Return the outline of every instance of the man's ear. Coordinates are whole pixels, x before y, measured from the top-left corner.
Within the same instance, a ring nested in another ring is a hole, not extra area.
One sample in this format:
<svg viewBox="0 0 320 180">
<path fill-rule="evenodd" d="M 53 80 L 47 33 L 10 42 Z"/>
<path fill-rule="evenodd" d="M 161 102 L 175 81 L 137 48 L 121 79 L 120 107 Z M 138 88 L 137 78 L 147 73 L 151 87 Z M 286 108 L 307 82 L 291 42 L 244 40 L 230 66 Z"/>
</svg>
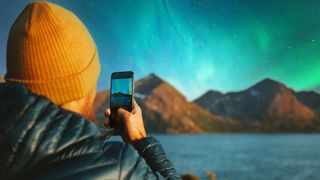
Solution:
<svg viewBox="0 0 320 180">
<path fill-rule="evenodd" d="M 93 104 L 95 99 L 96 93 L 96 86 L 95 86 L 90 93 L 86 96 L 80 99 L 79 99 L 62 104 L 61 107 L 65 109 L 70 110 L 70 111 L 78 113 L 86 117 L 87 117 L 89 113 L 91 117 L 92 115 L 93 117 L 92 113 L 94 113 Z"/>
<path fill-rule="evenodd" d="M 68 102 L 65 103 L 61 105 L 62 108 L 81 114 L 83 109 L 86 104 L 86 102 L 89 100 L 86 100 L 90 97 L 86 96 L 80 99 Z"/>
</svg>

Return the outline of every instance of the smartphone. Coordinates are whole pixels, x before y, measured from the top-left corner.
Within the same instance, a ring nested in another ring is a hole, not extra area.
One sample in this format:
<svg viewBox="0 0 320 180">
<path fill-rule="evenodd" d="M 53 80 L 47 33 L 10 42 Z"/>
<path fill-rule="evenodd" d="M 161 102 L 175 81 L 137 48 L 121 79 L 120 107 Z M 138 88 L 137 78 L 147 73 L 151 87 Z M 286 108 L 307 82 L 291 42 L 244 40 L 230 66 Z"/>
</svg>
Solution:
<svg viewBox="0 0 320 180">
<path fill-rule="evenodd" d="M 111 92 L 110 90 L 111 95 L 110 102 L 110 106 L 111 112 L 115 111 L 120 108 L 126 109 L 127 111 L 131 112 L 133 108 L 134 86 L 133 88 L 134 77 L 134 73 L 131 71 L 126 71 L 122 72 L 115 72 L 111 74 Z"/>
</svg>

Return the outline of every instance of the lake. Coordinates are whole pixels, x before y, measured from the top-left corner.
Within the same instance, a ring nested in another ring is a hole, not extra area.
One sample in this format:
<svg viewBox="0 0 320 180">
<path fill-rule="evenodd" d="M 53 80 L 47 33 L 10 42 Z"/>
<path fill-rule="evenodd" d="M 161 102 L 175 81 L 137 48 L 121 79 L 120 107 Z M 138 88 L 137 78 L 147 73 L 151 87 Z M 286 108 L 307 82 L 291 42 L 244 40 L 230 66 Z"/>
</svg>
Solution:
<svg viewBox="0 0 320 180">
<path fill-rule="evenodd" d="M 167 154 L 180 174 L 191 172 L 203 179 L 207 179 L 207 173 L 209 170 L 215 172 L 218 180 L 269 180 L 273 179 L 280 180 L 313 180 L 320 179 L 320 135 L 316 134 L 213 134 L 209 135 L 152 135 L 160 141 L 165 149 Z M 112 140 L 121 140 L 113 137 Z"/>
<path fill-rule="evenodd" d="M 202 179 L 207 179 L 206 175 L 208 170 L 214 171 L 219 179 L 242 180 L 240 179 L 248 180 L 252 179 L 256 180 L 271 179 L 305 179 L 307 180 L 320 179 L 320 135 L 285 134 L 277 135 L 234 134 L 232 135 L 154 135 L 163 145 L 169 157 L 173 162 L 176 168 L 180 174 L 190 172 L 197 174 Z"/>
</svg>

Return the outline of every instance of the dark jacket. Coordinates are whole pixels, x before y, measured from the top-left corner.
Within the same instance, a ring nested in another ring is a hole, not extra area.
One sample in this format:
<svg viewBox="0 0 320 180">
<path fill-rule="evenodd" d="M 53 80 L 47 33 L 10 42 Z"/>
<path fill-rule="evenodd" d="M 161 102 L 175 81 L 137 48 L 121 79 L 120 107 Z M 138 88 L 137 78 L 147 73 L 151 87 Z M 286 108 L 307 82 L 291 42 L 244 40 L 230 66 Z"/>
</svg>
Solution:
<svg viewBox="0 0 320 180">
<path fill-rule="evenodd" d="M 166 156 L 159 142 L 155 139 L 151 137 L 141 140 L 132 145 L 120 142 L 110 142 L 103 138 L 99 130 L 94 124 L 78 114 L 65 110 L 54 104 L 44 97 L 36 95 L 27 90 L 25 86 L 13 83 L 0 83 L 0 179 L 62 179 L 60 178 L 70 179 L 175 179 L 180 178 Z"/>
</svg>

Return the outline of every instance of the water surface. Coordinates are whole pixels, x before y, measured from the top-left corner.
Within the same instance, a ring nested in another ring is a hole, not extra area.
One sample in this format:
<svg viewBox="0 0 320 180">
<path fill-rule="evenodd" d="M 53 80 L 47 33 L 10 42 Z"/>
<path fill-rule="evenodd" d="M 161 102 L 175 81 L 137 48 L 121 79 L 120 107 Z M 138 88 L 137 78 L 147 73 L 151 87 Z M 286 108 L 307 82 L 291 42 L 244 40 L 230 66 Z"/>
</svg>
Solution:
<svg viewBox="0 0 320 180">
<path fill-rule="evenodd" d="M 192 172 L 205 179 L 208 170 L 214 171 L 219 179 L 241 180 L 260 179 L 258 180 L 269 179 L 304 179 L 308 180 L 315 179 L 320 179 L 320 135 L 287 134 L 283 135 L 240 134 L 234 134 L 230 135 L 154 135 L 163 145 L 168 155 L 173 162 L 179 173 L 183 173 Z"/>
</svg>

